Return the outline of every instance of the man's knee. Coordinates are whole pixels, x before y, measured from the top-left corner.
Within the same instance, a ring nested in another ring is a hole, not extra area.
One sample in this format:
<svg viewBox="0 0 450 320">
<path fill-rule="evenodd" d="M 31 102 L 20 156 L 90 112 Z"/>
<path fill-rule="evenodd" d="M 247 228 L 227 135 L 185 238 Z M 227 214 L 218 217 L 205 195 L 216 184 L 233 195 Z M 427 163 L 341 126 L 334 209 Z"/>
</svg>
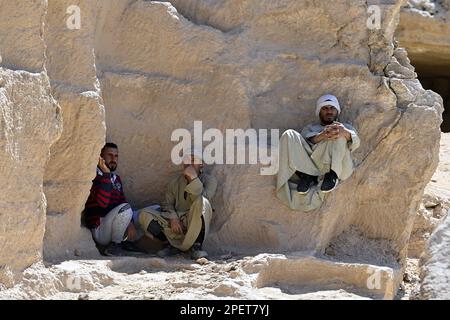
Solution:
<svg viewBox="0 0 450 320">
<path fill-rule="evenodd" d="M 343 137 L 340 137 L 337 139 L 333 141 L 338 144 L 342 144 L 346 145 L 347 143 L 347 139 Z"/>
<path fill-rule="evenodd" d="M 333 140 L 323 140 L 320 142 L 316 144 L 316 148 L 320 146 L 324 146 L 328 145 L 340 147 L 347 147 L 347 141 L 344 137 L 340 137 L 340 138 Z"/>
<path fill-rule="evenodd" d="M 347 140 L 343 137 L 341 137 L 333 141 L 333 148 L 339 150 L 344 150 L 348 149 L 348 145 Z"/>
<path fill-rule="evenodd" d="M 282 135 L 283 136 L 290 136 L 296 134 L 298 134 L 298 132 L 293 129 L 288 129 L 284 131 Z"/>
<path fill-rule="evenodd" d="M 123 203 L 117 206 L 108 213 L 108 215 L 111 214 L 117 216 L 128 217 L 132 217 L 133 213 L 133 212 L 130 205 L 127 203 Z"/>
</svg>

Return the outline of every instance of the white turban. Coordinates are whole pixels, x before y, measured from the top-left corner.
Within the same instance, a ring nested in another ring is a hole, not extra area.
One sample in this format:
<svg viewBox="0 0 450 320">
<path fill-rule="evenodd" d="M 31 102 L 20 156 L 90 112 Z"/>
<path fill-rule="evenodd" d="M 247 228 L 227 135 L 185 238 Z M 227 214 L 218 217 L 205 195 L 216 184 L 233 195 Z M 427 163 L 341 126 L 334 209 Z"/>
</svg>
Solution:
<svg viewBox="0 0 450 320">
<path fill-rule="evenodd" d="M 327 94 L 322 96 L 317 100 L 316 107 L 316 116 L 319 116 L 320 111 L 323 106 L 327 106 L 328 105 L 332 106 L 337 109 L 339 115 L 341 111 L 340 106 L 338 100 L 335 96 L 330 94 Z"/>
</svg>

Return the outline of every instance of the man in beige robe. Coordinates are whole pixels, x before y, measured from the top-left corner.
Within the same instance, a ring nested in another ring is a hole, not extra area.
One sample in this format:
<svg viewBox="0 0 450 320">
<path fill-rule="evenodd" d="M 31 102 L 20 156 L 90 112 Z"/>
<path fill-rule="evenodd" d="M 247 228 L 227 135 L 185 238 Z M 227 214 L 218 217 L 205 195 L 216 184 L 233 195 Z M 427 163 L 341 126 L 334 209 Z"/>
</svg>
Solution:
<svg viewBox="0 0 450 320">
<path fill-rule="evenodd" d="M 164 257 L 177 254 L 181 251 L 191 251 L 191 259 L 197 259 L 208 256 L 207 252 L 202 249 L 202 244 L 208 233 L 213 211 L 210 202 L 216 191 L 217 187 L 217 181 L 214 176 L 203 173 L 203 163 L 201 154 L 196 151 L 184 158 L 183 164 L 184 168 L 183 173 L 179 175 L 169 183 L 164 203 L 160 212 L 153 206 L 142 209 L 138 212 L 138 219 L 140 228 L 149 238 L 156 238 L 162 241 L 168 241 L 168 246 L 157 253 L 159 256 Z"/>
<path fill-rule="evenodd" d="M 338 184 L 339 180 L 346 180 L 352 173 L 354 168 L 352 156 L 352 152 L 360 146 L 360 140 L 355 129 L 351 125 L 337 121 L 341 110 L 337 97 L 328 94 L 319 98 L 316 104 L 316 114 L 320 122 L 307 125 L 300 133 L 291 129 L 284 132 L 280 140 L 280 164 L 277 179 L 277 197 L 290 208 L 305 211 L 309 211 L 320 207 L 324 199 L 324 195 L 334 190 Z"/>
</svg>

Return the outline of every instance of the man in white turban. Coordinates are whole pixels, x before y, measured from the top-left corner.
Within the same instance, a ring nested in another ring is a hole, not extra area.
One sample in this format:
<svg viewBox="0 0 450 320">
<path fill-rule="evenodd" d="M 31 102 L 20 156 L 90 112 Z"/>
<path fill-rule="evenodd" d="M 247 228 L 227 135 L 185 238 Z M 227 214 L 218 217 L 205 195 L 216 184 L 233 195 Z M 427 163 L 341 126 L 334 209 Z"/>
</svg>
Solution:
<svg viewBox="0 0 450 320">
<path fill-rule="evenodd" d="M 316 209 L 322 202 L 325 194 L 335 189 L 339 181 L 347 179 L 353 172 L 353 162 L 351 153 L 359 147 L 360 141 L 356 131 L 351 125 L 339 122 L 338 117 L 341 111 L 339 100 L 333 95 L 327 94 L 322 96 L 317 100 L 315 113 L 319 121 L 305 126 L 300 133 L 291 129 L 284 132 L 280 141 L 280 166 L 277 179 L 277 197 L 293 209 L 299 209 L 306 211 Z"/>
</svg>

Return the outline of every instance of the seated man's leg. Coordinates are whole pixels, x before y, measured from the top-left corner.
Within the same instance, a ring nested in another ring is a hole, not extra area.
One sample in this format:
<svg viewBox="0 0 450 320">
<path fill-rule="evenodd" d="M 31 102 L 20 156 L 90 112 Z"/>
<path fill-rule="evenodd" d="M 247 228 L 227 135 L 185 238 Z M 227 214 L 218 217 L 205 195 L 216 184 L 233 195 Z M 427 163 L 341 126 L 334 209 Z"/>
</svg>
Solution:
<svg viewBox="0 0 450 320">
<path fill-rule="evenodd" d="M 131 219 L 132 213 L 131 207 L 126 203 L 125 203 L 118 206 L 113 209 L 104 217 L 100 218 L 100 226 L 92 231 L 93 238 L 97 245 L 101 254 L 104 255 L 108 252 L 109 253 L 114 253 L 109 250 L 108 246 L 110 246 L 112 241 L 120 244 L 123 239 L 125 231 Z M 122 233 L 121 237 L 116 235 L 121 232 Z M 119 225 L 123 225 L 124 223 L 125 225 L 124 229 Z M 124 230 L 120 231 L 118 230 L 119 228 Z M 116 217 L 118 219 L 116 222 Z M 118 238 L 120 238 L 119 242 Z"/>
<path fill-rule="evenodd" d="M 205 224 L 203 216 L 201 217 L 202 221 L 202 228 L 194 244 L 191 249 L 191 258 L 195 260 L 199 259 L 200 258 L 205 258 L 208 256 L 207 252 L 202 249 L 203 241 L 204 243 L 205 233 Z"/>
<path fill-rule="evenodd" d="M 164 248 L 158 251 L 157 254 L 160 257 L 166 257 L 176 255 L 180 253 L 181 251 L 170 244 L 165 234 L 163 233 L 162 228 L 158 222 L 154 220 L 149 224 L 149 226 L 147 229 L 148 232 L 161 241 L 166 242 L 168 242 L 167 243 Z"/>
<path fill-rule="evenodd" d="M 112 230 L 111 241 L 114 243 L 119 244 L 123 241 L 124 241 L 127 235 L 126 234 L 127 228 L 131 221 L 133 213 L 131 208 L 128 204 L 128 207 L 125 207 L 120 210 L 119 211 L 113 220 L 112 225 Z"/>
<path fill-rule="evenodd" d="M 333 145 L 331 150 L 332 154 L 331 168 L 338 176 L 340 180 L 345 180 L 350 176 L 353 171 L 353 162 L 351 157 L 351 153 L 349 149 L 347 139 L 341 138 L 335 141 Z"/>
<path fill-rule="evenodd" d="M 297 185 L 297 191 L 301 194 L 307 194 L 312 186 L 318 183 L 318 176 L 314 176 L 298 171 L 296 171 L 296 175 L 297 175 L 299 179 Z"/>
<path fill-rule="evenodd" d="M 168 241 L 168 240 L 164 232 L 164 228 L 169 226 L 168 219 L 164 217 L 166 212 L 163 212 L 159 209 L 155 209 L 155 206 L 150 206 L 141 210 L 138 215 L 138 223 L 143 231 L 150 237 L 155 238 L 159 240 L 164 242 Z M 157 252 L 157 255 L 161 257 L 165 257 L 177 254 L 181 251 L 168 244 L 165 247 Z"/>
<path fill-rule="evenodd" d="M 314 162 L 311 159 L 312 150 L 306 140 L 297 131 L 290 129 L 284 132 L 280 140 L 280 167 L 283 171 L 288 170 L 290 178 L 295 174 L 298 176 L 299 180 L 297 187 L 297 192 L 304 194 L 308 193 L 312 185 L 317 182 L 317 177 L 320 173 Z"/>
<path fill-rule="evenodd" d="M 162 230 L 162 228 L 159 223 L 155 220 L 152 220 L 148 226 L 147 229 L 148 232 L 156 238 L 161 241 L 167 241 L 167 237 L 165 235 Z"/>
<path fill-rule="evenodd" d="M 321 191 L 326 192 L 332 191 L 337 186 L 339 179 L 344 180 L 349 176 L 348 169 L 348 158 L 351 162 L 351 157 L 349 157 L 349 150 L 347 146 L 347 142 L 345 138 L 341 138 L 331 141 L 322 141 L 315 146 L 311 158 L 320 170 L 322 174 L 325 174 L 323 182 L 321 187 Z"/>
</svg>

